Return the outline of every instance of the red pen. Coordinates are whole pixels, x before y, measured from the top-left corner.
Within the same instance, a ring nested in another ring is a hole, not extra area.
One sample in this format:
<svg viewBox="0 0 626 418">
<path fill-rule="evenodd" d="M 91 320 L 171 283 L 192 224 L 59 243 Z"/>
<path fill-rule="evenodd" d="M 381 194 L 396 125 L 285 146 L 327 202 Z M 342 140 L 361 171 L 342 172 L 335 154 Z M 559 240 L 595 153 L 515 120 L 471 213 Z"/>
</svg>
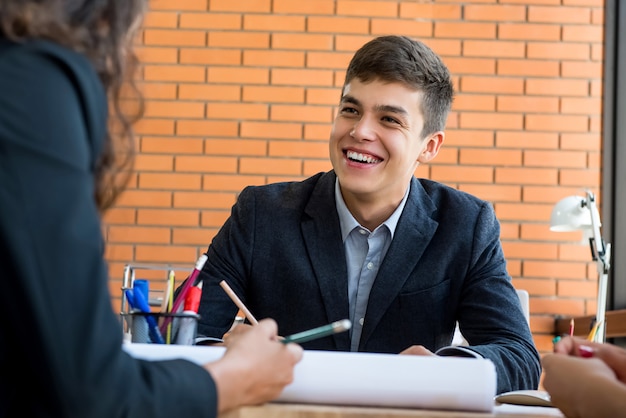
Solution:
<svg viewBox="0 0 626 418">
<path fill-rule="evenodd" d="M 202 281 L 197 285 L 189 288 L 184 303 L 184 310 L 182 313 L 187 316 L 180 318 L 180 324 L 176 338 L 176 344 L 183 345 L 194 345 L 197 329 L 197 321 L 198 319 L 197 314 L 201 298 L 203 281 Z"/>
</svg>

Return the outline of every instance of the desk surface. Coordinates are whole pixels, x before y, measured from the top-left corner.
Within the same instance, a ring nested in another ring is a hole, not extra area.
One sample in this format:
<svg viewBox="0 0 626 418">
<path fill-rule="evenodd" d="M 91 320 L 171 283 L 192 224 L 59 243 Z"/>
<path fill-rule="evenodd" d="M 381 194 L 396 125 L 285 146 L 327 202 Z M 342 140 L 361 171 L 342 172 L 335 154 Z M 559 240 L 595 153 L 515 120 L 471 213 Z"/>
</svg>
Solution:
<svg viewBox="0 0 626 418">
<path fill-rule="evenodd" d="M 427 418 L 487 418 L 491 417 L 500 418 L 545 418 L 564 417 L 556 408 L 534 407 L 524 407 L 512 405 L 498 405 L 492 413 L 486 413 L 455 411 L 438 411 L 419 409 L 386 408 L 326 405 L 291 404 L 283 403 L 269 403 L 263 406 L 245 407 L 220 415 L 220 418 L 344 418 Z"/>
</svg>

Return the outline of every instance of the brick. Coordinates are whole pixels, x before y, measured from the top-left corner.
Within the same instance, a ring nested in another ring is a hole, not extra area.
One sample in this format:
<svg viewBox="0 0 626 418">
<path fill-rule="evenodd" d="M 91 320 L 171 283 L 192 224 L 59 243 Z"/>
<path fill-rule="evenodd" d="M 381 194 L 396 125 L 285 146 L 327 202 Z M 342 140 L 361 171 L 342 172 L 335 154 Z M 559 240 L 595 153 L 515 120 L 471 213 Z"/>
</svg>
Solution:
<svg viewBox="0 0 626 418">
<path fill-rule="evenodd" d="M 292 14 L 315 15 L 325 14 L 330 15 L 334 14 L 335 4 L 335 0 L 315 0 L 314 2 L 308 1 L 278 0 L 273 0 L 273 13 L 278 14 Z"/>
<path fill-rule="evenodd" d="M 135 51 L 139 60 L 144 64 L 148 63 L 153 64 L 174 64 L 178 62 L 178 52 L 177 48 L 171 47 L 136 47 Z"/>
<path fill-rule="evenodd" d="M 210 47 L 244 48 L 268 48 L 270 45 L 270 35 L 268 34 L 256 32 L 252 33 L 249 33 L 245 31 L 216 31 L 214 30 L 209 32 L 207 45 Z"/>
<path fill-rule="evenodd" d="M 265 50 L 264 50 L 248 50 L 243 52 L 243 64 L 246 66 L 264 66 L 271 67 L 275 66 L 282 67 L 303 67 L 305 63 L 305 53 L 298 51 Z"/>
<path fill-rule="evenodd" d="M 243 155 L 252 156 L 262 156 L 267 155 L 267 142 L 263 140 L 237 139 L 207 139 L 205 142 L 206 153 L 213 155 L 224 155 L 239 156 Z"/>
<path fill-rule="evenodd" d="M 459 124 L 461 128 L 468 129 L 522 129 L 523 125 L 523 116 L 519 114 L 512 114 L 488 112 L 468 112 L 460 115 L 460 120 Z"/>
<path fill-rule="evenodd" d="M 138 154 L 135 159 L 134 169 L 137 171 L 171 171 L 173 166 L 173 157 L 166 155 L 152 155 Z"/>
<path fill-rule="evenodd" d="M 233 2 L 232 0 L 211 0 L 209 3 L 209 11 L 226 12 L 234 12 L 257 13 L 267 13 L 271 12 L 271 0 L 238 0 Z"/>
<path fill-rule="evenodd" d="M 561 29 L 560 25 L 554 24 L 542 24 L 520 23 L 500 23 L 498 26 L 498 39 L 507 40 L 521 40 L 526 41 L 530 40 L 541 41 L 561 41 Z"/>
<path fill-rule="evenodd" d="M 201 84 L 179 84 L 178 95 L 179 99 L 188 100 L 203 100 L 226 101 L 238 101 L 241 97 L 241 86 L 235 85 L 202 84 Z"/>
<path fill-rule="evenodd" d="M 579 98 L 563 97 L 561 100 L 561 112 L 565 114 L 597 115 L 599 116 L 601 114 L 602 104 L 602 99 L 598 97 L 596 98 Z"/>
<path fill-rule="evenodd" d="M 249 185 L 261 185 L 265 184 L 265 177 L 261 175 L 257 176 L 252 175 L 232 174 L 231 175 L 225 174 L 208 174 L 203 176 L 203 190 L 218 191 L 225 191 L 238 192 Z"/>
<path fill-rule="evenodd" d="M 585 187 L 589 188 L 595 186 L 599 184 L 600 178 L 599 176 L 600 174 L 598 169 L 583 169 L 573 169 L 567 170 L 565 169 L 561 169 L 560 172 L 559 184 L 567 186 L 578 186 L 582 188 Z"/>
<path fill-rule="evenodd" d="M 495 143 L 497 147 L 533 149 L 557 149 L 559 142 L 559 138 L 558 133 L 532 132 L 518 131 L 511 131 L 501 130 L 496 132 L 496 138 Z"/>
<path fill-rule="evenodd" d="M 175 3 L 170 0 L 152 0 L 148 3 L 149 7 L 150 13 L 155 10 L 164 10 L 181 11 L 185 10 L 202 11 L 207 11 L 207 0 L 177 0 Z"/>
<path fill-rule="evenodd" d="M 497 99 L 497 110 L 502 112 L 545 113 L 558 113 L 559 109 L 559 101 L 557 97 L 522 96 L 518 95 L 504 96 L 500 95 Z"/>
<path fill-rule="evenodd" d="M 508 77 L 470 76 L 462 76 L 460 86 L 460 91 L 465 93 L 470 92 L 490 93 L 511 94 L 521 94 L 524 89 L 524 80 L 520 78 Z"/>
<path fill-rule="evenodd" d="M 180 64 L 213 65 L 225 65 L 232 66 L 241 65 L 242 61 L 242 55 L 240 51 L 231 49 L 221 48 L 180 48 Z"/>
<path fill-rule="evenodd" d="M 306 28 L 306 17 L 302 16 L 254 14 L 245 14 L 243 17 L 243 29 L 250 31 L 292 32 L 305 32 Z"/>
<path fill-rule="evenodd" d="M 305 102 L 305 89 L 302 87 L 278 86 L 243 86 L 242 97 L 242 101 L 253 102 L 276 103 L 296 103 L 300 104 Z"/>
<path fill-rule="evenodd" d="M 176 28 L 178 24 L 178 13 L 173 12 L 157 11 L 151 11 L 146 13 L 143 20 L 142 25 L 143 28 Z"/>
<path fill-rule="evenodd" d="M 306 56 L 306 67 L 308 68 L 335 69 L 343 71 L 346 69 L 352 57 L 353 53 L 329 52 L 323 52 L 309 51 Z"/>
<path fill-rule="evenodd" d="M 206 115 L 207 119 L 231 119 L 240 120 L 242 115 L 246 115 L 246 119 L 251 120 L 268 120 L 270 111 L 268 104 L 250 103 L 223 103 L 207 104 Z"/>
<path fill-rule="evenodd" d="M 136 209 L 132 208 L 125 209 L 127 208 L 112 207 L 105 212 L 103 216 L 103 223 L 111 225 L 114 224 L 134 224 L 136 219 Z"/>
<path fill-rule="evenodd" d="M 328 140 L 329 138 L 332 126 L 329 124 L 305 124 L 304 129 L 303 139 L 308 140 Z"/>
<path fill-rule="evenodd" d="M 472 94 L 457 94 L 454 99 L 453 104 L 453 109 L 458 112 L 465 110 L 472 111 L 488 111 L 492 112 L 496 110 L 496 99 L 494 95 Z"/>
<path fill-rule="evenodd" d="M 141 151 L 148 153 L 182 154 L 191 154 L 202 153 L 203 149 L 203 144 L 202 139 L 178 137 L 159 137 L 145 136 L 141 138 Z"/>
<path fill-rule="evenodd" d="M 271 106 L 270 113 L 270 120 L 281 122 L 294 122 L 296 121 L 309 122 L 330 123 L 333 119 L 333 110 L 330 106 L 290 105 L 284 105 L 276 104 Z"/>
<path fill-rule="evenodd" d="M 532 131 L 545 131 L 568 132 L 573 132 L 586 131 L 588 124 L 588 118 L 584 116 L 554 115 L 526 115 L 525 120 L 525 129 Z"/>
<path fill-rule="evenodd" d="M 144 69 L 144 79 L 147 81 L 163 81 L 186 82 L 204 82 L 206 78 L 204 67 L 196 66 L 166 65 L 146 65 Z"/>
<path fill-rule="evenodd" d="M 488 75 L 494 75 L 496 72 L 496 60 L 494 59 L 473 58 L 459 57 L 445 57 L 445 63 L 449 70 L 453 74 L 460 74 L 467 75 L 471 74 Z"/>
<path fill-rule="evenodd" d="M 275 68 L 271 70 L 271 84 L 276 85 L 319 86 L 333 86 L 333 73 L 330 71 L 311 69 L 287 69 Z"/>
<path fill-rule="evenodd" d="M 328 142 L 277 141 L 270 141 L 269 146 L 269 156 L 272 157 L 309 158 L 328 158 Z"/>
<path fill-rule="evenodd" d="M 142 118 L 136 125 L 135 123 L 134 129 L 137 134 L 148 135 L 170 135 L 174 133 L 174 122 L 170 120 L 158 119 L 154 119 Z"/>
<path fill-rule="evenodd" d="M 524 165 L 531 167 L 578 167 L 585 166 L 586 162 L 586 153 L 581 151 L 547 150 L 525 150 L 523 154 L 524 156 Z"/>
<path fill-rule="evenodd" d="M 502 167 L 495 170 L 495 182 L 501 184 L 519 184 L 520 179 L 524 179 L 524 185 L 556 185 L 558 172 L 556 168 L 552 168 L 548 169 L 544 168 L 510 168 Z"/>
<path fill-rule="evenodd" d="M 508 242 L 506 241 L 502 244 L 504 253 L 506 258 L 516 258 L 527 259 L 546 260 L 555 259 L 557 248 L 556 244 L 544 243 L 531 243 L 518 241 L 514 242 Z"/>
<path fill-rule="evenodd" d="M 336 11 L 337 15 L 359 16 L 398 17 L 398 6 L 396 1 L 391 2 L 382 0 L 337 0 Z"/>
<path fill-rule="evenodd" d="M 526 6 L 508 5 L 487 5 L 467 4 L 464 8 L 464 13 L 463 17 L 468 20 L 493 21 L 526 21 Z"/>
<path fill-rule="evenodd" d="M 564 25 L 562 31 L 563 31 L 562 40 L 566 42 L 590 42 L 601 43 L 603 40 L 603 34 L 604 28 L 600 25 Z"/>
<path fill-rule="evenodd" d="M 446 4 L 418 3 L 406 1 L 400 1 L 399 17 L 403 19 L 416 19 L 439 20 L 460 20 L 462 16 L 462 5 Z"/>
<path fill-rule="evenodd" d="M 137 208 L 142 207 L 171 207 L 172 203 L 172 193 L 168 191 L 133 190 L 125 190 L 119 197 L 116 203 L 116 207 L 120 208 L 125 207 Z M 134 221 L 134 216 L 132 218 Z"/>
<path fill-rule="evenodd" d="M 179 29 L 175 30 L 159 29 L 146 29 L 144 35 L 144 42 L 146 45 L 169 46 L 206 46 L 206 35 L 204 31 L 192 30 L 185 30 Z"/>
<path fill-rule="evenodd" d="M 550 205 L 554 205 L 561 198 L 571 195 L 579 194 L 580 189 L 576 188 L 572 188 L 552 186 L 525 186 L 523 190 L 523 202 L 545 203 L 549 203 Z"/>
<path fill-rule="evenodd" d="M 215 229 L 206 229 L 174 228 L 173 233 L 172 244 L 179 245 L 208 246 L 218 231 Z"/>
<path fill-rule="evenodd" d="M 465 185 L 463 184 L 459 186 L 459 190 L 469 193 L 487 201 L 510 202 L 519 202 L 521 199 L 521 186 L 517 185 L 482 184 L 469 184 Z M 516 230 L 517 232 L 517 226 L 515 226 Z"/>
<path fill-rule="evenodd" d="M 155 243 L 166 244 L 170 243 L 170 229 L 165 227 L 147 227 L 125 226 L 112 226 L 108 228 L 108 242 L 113 243 L 126 243 L 135 244 Z"/>
<path fill-rule="evenodd" d="M 529 278 L 524 277 L 512 281 L 516 289 L 523 289 L 528 291 L 531 297 L 538 296 L 552 296 L 556 295 L 556 281 L 548 279 L 541 279 Z"/>
<path fill-rule="evenodd" d="M 199 226 L 199 213 L 195 210 L 167 209 L 147 209 L 139 209 L 137 215 L 137 225 L 169 226 Z"/>
<path fill-rule="evenodd" d="M 601 135 L 597 132 L 592 133 L 561 133 L 561 149 L 572 150 L 583 150 L 590 151 L 599 150 L 601 146 Z"/>
<path fill-rule="evenodd" d="M 201 184 L 200 183 L 201 177 L 196 174 L 170 173 L 141 173 L 139 177 L 139 186 L 143 189 L 169 190 L 184 189 L 200 189 Z"/>
<path fill-rule="evenodd" d="M 585 315 L 584 301 L 580 300 L 548 298 L 547 298 L 539 298 L 534 301 L 532 311 L 538 314 L 548 314 L 556 316 L 560 315 L 563 316 L 581 316 Z"/>
<path fill-rule="evenodd" d="M 306 91 L 306 103 L 309 105 L 325 105 L 334 106 L 338 104 L 340 97 L 340 91 L 334 88 L 308 88 Z M 334 112 L 331 108 L 331 119 L 334 119 L 333 114 Z"/>
<path fill-rule="evenodd" d="M 137 246 L 135 251 L 136 255 L 135 260 L 139 262 L 164 264 L 179 263 L 193 264 L 193 261 L 198 257 L 198 250 L 192 246 L 178 246 L 140 245 L 142 246 Z"/>
<path fill-rule="evenodd" d="M 434 36 L 438 38 L 489 39 L 496 39 L 496 23 L 481 23 L 462 21 L 458 22 L 452 21 L 441 21 L 434 24 Z"/>
<path fill-rule="evenodd" d="M 124 245 L 118 244 L 108 243 L 105 247 L 104 257 L 108 260 L 117 261 L 124 261 L 133 259 L 134 249 L 132 245 Z"/>
<path fill-rule="evenodd" d="M 459 166 L 432 166 L 432 174 L 435 179 L 444 183 L 459 182 L 486 183 L 493 183 L 493 169 L 489 167 L 477 167 L 473 166 L 469 167 Z"/>
<path fill-rule="evenodd" d="M 591 295 L 595 295 L 597 291 L 598 287 L 597 282 L 593 281 L 580 281 L 560 280 L 558 286 L 558 296 L 562 298 L 574 297 L 583 298 L 587 298 Z"/>
<path fill-rule="evenodd" d="M 233 173 L 237 171 L 237 159 L 234 157 L 199 156 L 186 156 L 180 155 L 175 157 L 174 170 L 179 173 L 192 173 L 196 172 L 201 173 Z"/>
<path fill-rule="evenodd" d="M 279 139 L 299 139 L 302 135 L 302 124 L 298 123 L 258 122 L 241 122 L 241 137 Z"/>
<path fill-rule="evenodd" d="M 602 62 L 599 61 L 595 62 L 565 61 L 561 63 L 561 76 L 569 78 L 580 78 L 599 79 L 602 74 Z"/>
<path fill-rule="evenodd" d="M 365 34 L 369 33 L 370 25 L 369 18 L 353 17 L 344 17 L 334 16 L 330 17 L 324 16 L 310 16 L 307 20 L 307 32 L 314 33 L 348 33 Z"/>
<path fill-rule="evenodd" d="M 497 61 L 497 74 L 500 76 L 513 76 L 536 77 L 559 77 L 561 68 L 559 62 L 554 61 L 523 59 L 502 59 Z"/>
<path fill-rule="evenodd" d="M 242 20 L 241 15 L 229 13 L 180 13 L 180 28 L 187 29 L 224 30 L 238 30 L 242 28 Z"/>
<path fill-rule="evenodd" d="M 303 34 L 291 33 L 287 34 L 277 33 L 273 33 L 271 37 L 272 48 L 278 49 L 297 50 L 324 50 L 329 51 L 333 49 L 333 36 L 328 34 Z"/>
<path fill-rule="evenodd" d="M 214 83 L 248 84 L 267 84 L 269 81 L 269 70 L 265 68 L 255 68 L 233 67 L 227 66 L 229 67 L 209 67 L 207 70 L 207 81 Z"/>
<path fill-rule="evenodd" d="M 204 103 L 175 101 L 161 101 L 149 100 L 145 102 L 145 116 L 148 117 L 175 118 L 203 118 L 205 111 L 205 107 Z"/>
<path fill-rule="evenodd" d="M 234 122 L 217 121 L 205 120 L 200 121 L 189 120 L 176 121 L 176 133 L 180 135 L 216 137 L 215 136 L 221 137 L 225 136 L 232 137 L 237 136 L 238 132 L 238 124 Z"/>
<path fill-rule="evenodd" d="M 588 24 L 592 20 L 589 8 L 579 7 L 547 6 L 528 6 L 528 22 L 534 22 L 557 23 L 563 24 L 568 23 Z"/>
<path fill-rule="evenodd" d="M 493 166 L 521 166 L 522 162 L 522 152 L 518 150 L 482 149 L 478 148 L 474 149 L 468 148 L 460 150 L 460 164 L 465 165 L 484 165 L 487 161 Z"/>
<path fill-rule="evenodd" d="M 140 83 L 138 87 L 141 91 L 143 96 L 145 100 L 152 99 L 175 99 L 177 94 L 177 87 L 175 83 Z"/>
<path fill-rule="evenodd" d="M 549 278 L 556 279 L 576 279 L 579 281 L 585 279 L 586 265 L 582 262 L 571 262 L 539 261 L 529 260 L 524 262 L 524 277 Z M 560 280 L 559 283 L 559 288 L 560 288 L 562 281 Z"/>
<path fill-rule="evenodd" d="M 578 43 L 550 42 L 528 42 L 527 47 L 527 57 L 533 59 L 572 60 L 588 60 L 590 56 L 590 47 L 584 44 Z"/>
<path fill-rule="evenodd" d="M 472 129 L 450 129 L 446 131 L 444 146 L 461 146 L 484 147 L 490 147 L 494 146 L 494 132 L 490 130 Z"/>
<path fill-rule="evenodd" d="M 191 209 L 230 209 L 236 200 L 236 196 L 234 193 L 212 192 L 203 191 L 201 192 L 190 192 L 176 191 L 174 194 L 174 208 Z"/>
<path fill-rule="evenodd" d="M 301 166 L 302 164 L 300 160 L 280 158 L 256 158 L 242 157 L 240 161 L 240 172 L 246 174 L 258 174 L 289 175 L 299 175 L 301 172 Z"/>
<path fill-rule="evenodd" d="M 468 40 L 463 42 L 463 55 L 469 57 L 475 57 L 514 58 L 524 58 L 525 56 L 526 46 L 524 42 L 506 41 L 486 41 L 482 40 L 478 41 Z"/>
<path fill-rule="evenodd" d="M 429 37 L 433 35 L 433 25 L 431 22 L 419 21 L 405 21 L 393 19 L 372 19 L 371 26 L 371 34 L 376 35 L 381 35 L 394 34 L 415 37 Z"/>
</svg>

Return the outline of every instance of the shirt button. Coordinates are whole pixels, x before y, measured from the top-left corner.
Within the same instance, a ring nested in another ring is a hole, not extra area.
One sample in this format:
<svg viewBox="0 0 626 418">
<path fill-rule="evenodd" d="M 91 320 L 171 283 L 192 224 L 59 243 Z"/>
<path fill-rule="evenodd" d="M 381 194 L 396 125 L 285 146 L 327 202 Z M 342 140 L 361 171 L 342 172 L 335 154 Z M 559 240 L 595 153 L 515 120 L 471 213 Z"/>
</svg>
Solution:
<svg viewBox="0 0 626 418">
<path fill-rule="evenodd" d="M 366 235 L 367 233 L 368 232 L 363 229 L 359 229 L 359 233 L 362 235 Z"/>
<path fill-rule="evenodd" d="M 359 321 L 359 323 L 362 327 L 364 323 L 364 318 L 360 318 Z"/>
<path fill-rule="evenodd" d="M 370 261 L 367 265 L 367 269 L 370 270 L 372 270 L 374 268 L 374 264 L 371 262 Z"/>
</svg>

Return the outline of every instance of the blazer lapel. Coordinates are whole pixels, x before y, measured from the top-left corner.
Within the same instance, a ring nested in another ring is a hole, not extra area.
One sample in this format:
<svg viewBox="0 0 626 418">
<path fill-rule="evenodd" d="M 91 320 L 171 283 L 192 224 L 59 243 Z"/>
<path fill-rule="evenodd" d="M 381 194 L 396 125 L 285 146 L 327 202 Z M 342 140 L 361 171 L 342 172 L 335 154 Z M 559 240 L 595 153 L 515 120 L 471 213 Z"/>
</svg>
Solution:
<svg viewBox="0 0 626 418">
<path fill-rule="evenodd" d="M 431 218 L 432 212 L 436 209 L 430 198 L 416 178 L 412 178 L 409 195 L 406 204 L 395 231 L 393 240 L 386 255 L 371 289 L 366 315 L 366 319 L 362 333 L 360 346 L 364 344 L 371 335 L 391 303 L 395 299 L 424 252 L 437 228 L 438 223 Z"/>
<path fill-rule="evenodd" d="M 338 215 L 336 209 L 334 196 L 335 174 L 331 171 L 321 176 L 311 195 L 309 202 L 306 207 L 301 226 L 305 244 L 322 296 L 329 321 L 332 322 L 349 317 L 349 309 L 347 283 L 347 269 Z M 339 350 L 350 350 L 350 344 L 349 333 L 334 334 L 335 341 Z"/>
</svg>

